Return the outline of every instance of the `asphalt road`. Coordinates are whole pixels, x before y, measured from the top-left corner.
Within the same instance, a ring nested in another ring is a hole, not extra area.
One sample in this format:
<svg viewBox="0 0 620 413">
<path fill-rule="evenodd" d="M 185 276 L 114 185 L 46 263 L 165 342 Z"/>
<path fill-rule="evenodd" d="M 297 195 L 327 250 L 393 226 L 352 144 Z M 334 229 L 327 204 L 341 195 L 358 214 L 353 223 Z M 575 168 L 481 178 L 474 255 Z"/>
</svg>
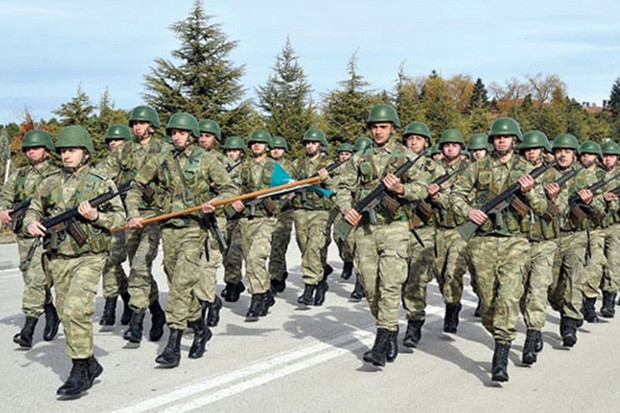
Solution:
<svg viewBox="0 0 620 413">
<path fill-rule="evenodd" d="M 620 411 L 620 373 L 618 344 L 620 340 L 619 319 L 584 325 L 579 331 L 578 344 L 572 349 L 562 348 L 559 337 L 557 314 L 549 312 L 543 335 L 545 346 L 537 364 L 529 368 L 520 363 L 524 326 L 519 322 L 521 333 L 513 345 L 509 360 L 510 382 L 500 385 L 489 380 L 493 340 L 473 315 L 475 299 L 470 289 L 466 290 L 458 335 L 449 335 L 442 332 L 443 305 L 435 283 L 430 284 L 428 314 L 420 346 L 414 352 L 403 347 L 397 361 L 380 370 L 366 365 L 360 358 L 374 340 L 374 325 L 365 302 L 353 303 L 348 298 L 353 288 L 353 279 L 346 281 L 339 278 L 341 267 L 334 244 L 330 248 L 329 262 L 335 268 L 325 306 L 301 310 L 295 302 L 301 290 L 299 253 L 294 243 L 289 250 L 289 283 L 268 316 L 255 323 L 243 322 L 250 299 L 246 292 L 238 303 L 226 303 L 205 356 L 197 361 L 186 358 L 192 335 L 183 338 L 181 366 L 169 370 L 157 368 L 154 359 L 165 345 L 167 334 L 157 344 L 144 339 L 138 348 L 121 339 L 125 327 L 118 325 L 111 331 L 100 331 L 98 323 L 104 300 L 98 297 L 95 319 L 95 353 L 105 370 L 86 396 L 72 401 L 58 401 L 54 393 L 69 375 L 70 362 L 64 353 L 64 336 L 61 330 L 55 341 L 42 341 L 43 319 L 37 327 L 33 349 L 22 351 L 11 340 L 23 322 L 20 306 L 22 282 L 17 266 L 16 244 L 0 246 L 0 396 L 3 412 L 144 412 L 179 412 L 198 411 L 221 412 L 471 412 L 540 411 L 575 412 Z M 165 302 L 167 290 L 161 264 L 161 252 L 154 268 Z M 402 316 L 400 343 L 406 323 Z M 144 326 L 147 332 L 151 321 L 148 315 Z M 217 292 L 224 288 L 221 274 Z M 119 302 L 117 320 L 122 311 Z"/>
</svg>

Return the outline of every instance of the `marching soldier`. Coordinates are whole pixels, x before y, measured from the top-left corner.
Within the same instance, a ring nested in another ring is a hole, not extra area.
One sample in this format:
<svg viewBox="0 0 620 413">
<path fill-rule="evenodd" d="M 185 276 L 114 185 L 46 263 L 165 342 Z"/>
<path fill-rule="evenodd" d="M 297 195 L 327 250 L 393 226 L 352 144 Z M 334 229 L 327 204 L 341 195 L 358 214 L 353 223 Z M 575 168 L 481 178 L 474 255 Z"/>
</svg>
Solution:
<svg viewBox="0 0 620 413">
<path fill-rule="evenodd" d="M 336 237 L 334 239 L 338 248 L 340 258 L 343 262 L 343 269 L 341 274 L 341 278 L 347 280 L 350 278 L 353 272 L 353 250 L 354 246 L 352 242 L 353 240 L 350 235 L 346 240 L 342 240 Z M 354 150 L 353 144 L 343 143 L 337 148 L 338 162 L 345 162 L 353 156 Z M 334 182 L 338 178 L 339 174 L 338 168 L 332 172 Z M 337 220 L 342 219 L 342 217 L 339 213 L 335 218 Z"/>
<path fill-rule="evenodd" d="M 95 310 L 95 300 L 102 269 L 108 253 L 110 241 L 110 229 L 125 224 L 124 206 L 118 196 L 95 208 L 88 202 L 97 196 L 116 188 L 113 181 L 105 178 L 90 167 L 89 162 L 94 151 L 93 143 L 88 132 L 82 126 L 68 126 L 61 129 L 56 142 L 56 151 L 60 153 L 63 167 L 48 175 L 41 183 L 24 220 L 28 234 L 38 237 L 50 236 L 46 254 L 50 272 L 55 286 L 57 307 L 66 337 L 66 353 L 72 360 L 72 369 L 66 382 L 56 392 L 63 398 L 77 398 L 92 386 L 94 381 L 104 370 L 93 354 L 92 316 Z M 82 245 L 68 233 L 50 233 L 40 222 L 43 218 L 57 215 L 75 206 L 80 217 L 75 223 L 88 238 Z"/>
<path fill-rule="evenodd" d="M 42 250 L 40 245 L 33 248 L 36 241 L 31 237 L 27 237 L 23 230 L 23 220 L 28 207 L 25 203 L 32 199 L 37 192 L 40 184 L 44 177 L 56 169 L 49 160 L 50 154 L 55 150 L 50 136 L 47 132 L 40 130 L 32 130 L 25 134 L 22 141 L 22 149 L 28 160 L 28 165 L 20 168 L 10 175 L 0 194 L 0 221 L 4 224 L 10 224 L 13 231 L 16 235 L 24 286 L 22 298 L 22 311 L 26 317 L 24 325 L 19 333 L 12 338 L 14 342 L 24 348 L 31 348 L 35 327 L 40 316 L 44 313 L 46 322 L 43 335 L 44 341 L 50 341 L 56 336 L 60 322 L 53 300 L 51 288 L 47 281 L 41 258 Z M 21 211 L 13 209 L 21 204 Z"/>
</svg>

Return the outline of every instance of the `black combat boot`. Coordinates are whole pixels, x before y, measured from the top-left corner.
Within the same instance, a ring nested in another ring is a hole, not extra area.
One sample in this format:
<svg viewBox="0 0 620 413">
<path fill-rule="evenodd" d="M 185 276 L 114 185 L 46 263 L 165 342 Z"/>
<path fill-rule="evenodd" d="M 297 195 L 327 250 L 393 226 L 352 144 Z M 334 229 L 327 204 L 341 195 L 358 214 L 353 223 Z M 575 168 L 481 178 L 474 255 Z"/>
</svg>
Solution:
<svg viewBox="0 0 620 413">
<path fill-rule="evenodd" d="M 141 311 L 134 311 L 131 318 L 128 329 L 123 333 L 123 338 L 133 343 L 140 343 L 142 336 L 143 326 L 143 322 L 145 315 L 145 310 Z"/>
<path fill-rule="evenodd" d="M 364 289 L 359 278 L 359 276 L 356 276 L 356 280 L 355 284 L 354 289 L 350 295 L 350 298 L 354 301 L 359 301 L 366 296 L 365 290 Z"/>
<path fill-rule="evenodd" d="M 542 351 L 543 350 L 544 342 L 542 338 L 542 331 L 537 337 L 535 343 L 535 352 L 538 353 Z"/>
<path fill-rule="evenodd" d="M 208 303 L 208 312 L 206 318 L 206 323 L 208 327 L 215 327 L 219 323 L 220 317 L 220 311 L 223 305 L 219 297 L 215 296 L 214 303 Z"/>
<path fill-rule="evenodd" d="M 326 277 L 325 277 L 317 284 L 314 297 L 314 305 L 317 306 L 322 306 L 325 300 L 325 297 L 326 293 L 329 289 L 329 285 L 328 285 Z"/>
<path fill-rule="evenodd" d="M 541 332 L 536 330 L 532 330 L 528 329 L 526 335 L 526 339 L 523 348 L 522 360 L 523 364 L 527 365 L 531 365 L 537 362 L 537 353 L 536 349 L 538 341 L 542 342 L 541 336 Z"/>
<path fill-rule="evenodd" d="M 611 292 L 607 291 L 603 291 L 603 301 L 602 306 L 600 312 L 602 317 L 607 318 L 613 318 L 615 314 L 615 303 L 616 293 Z"/>
<path fill-rule="evenodd" d="M 584 298 L 583 303 L 581 311 L 583 315 L 585 320 L 589 323 L 598 323 L 599 319 L 596 313 L 595 308 L 596 297 L 592 298 Z"/>
<path fill-rule="evenodd" d="M 324 269 L 323 278 L 326 279 L 332 272 L 333 274 L 333 268 L 331 265 L 327 264 L 325 264 L 323 268 Z"/>
<path fill-rule="evenodd" d="M 165 318 L 165 314 L 157 299 L 149 307 L 151 314 L 151 327 L 149 333 L 149 339 L 152 341 L 158 341 L 163 335 L 163 328 L 166 322 Z"/>
<path fill-rule="evenodd" d="M 492 361 L 492 381 L 501 382 L 507 382 L 509 379 L 508 370 L 507 372 L 508 359 L 510 348 L 510 344 L 502 344 L 496 341 L 495 344 L 495 348 Z"/>
<path fill-rule="evenodd" d="M 130 295 L 126 292 L 121 294 L 121 296 L 123 303 L 123 312 L 120 319 L 121 325 L 128 325 L 131 319 L 133 312 L 129 304 L 130 299 Z"/>
<path fill-rule="evenodd" d="M 378 328 L 374 344 L 371 350 L 364 353 L 363 358 L 365 362 L 371 363 L 376 366 L 385 366 L 387 355 L 388 348 L 391 337 L 391 333 L 388 329 Z"/>
<path fill-rule="evenodd" d="M 298 297 L 297 302 L 300 304 L 305 305 L 309 305 L 313 303 L 313 298 L 316 287 L 316 285 L 314 285 L 304 284 L 304 291 L 301 296 Z"/>
<path fill-rule="evenodd" d="M 563 346 L 568 347 L 572 347 L 576 344 L 577 340 L 577 325 L 579 320 L 573 319 L 562 315 L 560 322 L 560 334 L 562 338 L 563 342 Z"/>
<path fill-rule="evenodd" d="M 409 320 L 408 323 L 406 332 L 403 341 L 403 345 L 408 348 L 416 348 L 421 338 L 421 330 L 423 323 L 424 325 L 424 320 Z"/>
<path fill-rule="evenodd" d="M 259 319 L 261 311 L 263 310 L 264 293 L 262 294 L 252 294 L 250 306 L 246 314 L 246 322 L 256 321 Z"/>
<path fill-rule="evenodd" d="M 170 332 L 168 342 L 163 352 L 156 358 L 156 362 L 164 367 L 169 368 L 177 367 L 180 362 L 180 345 L 183 333 L 183 330 L 174 329 L 170 329 Z"/>
<path fill-rule="evenodd" d="M 386 362 L 393 362 L 397 358 L 399 350 L 398 345 L 398 338 L 399 330 L 398 325 L 395 331 L 390 331 L 390 337 L 387 348 L 386 355 Z"/>
<path fill-rule="evenodd" d="M 113 296 L 115 297 L 110 297 L 106 298 L 103 313 L 99 323 L 102 326 L 113 326 L 115 323 L 115 319 L 116 307 L 118 296 Z"/>
<path fill-rule="evenodd" d="M 89 359 L 72 359 L 73 365 L 69 376 L 67 380 L 57 391 L 57 395 L 63 398 L 76 398 L 80 396 L 93 385 L 95 378 L 99 376 L 104 370 L 92 355 Z"/>
<path fill-rule="evenodd" d="M 267 315 L 268 311 L 271 306 L 275 305 L 275 300 L 273 294 L 270 289 L 267 292 L 263 293 L 262 305 L 259 314 L 262 317 Z"/>
<path fill-rule="evenodd" d="M 341 277 L 342 279 L 347 280 L 352 276 L 353 268 L 353 262 L 349 261 L 345 261 L 343 267 L 342 274 L 341 272 Z"/>
<path fill-rule="evenodd" d="M 272 279 L 271 282 L 271 289 L 274 295 L 285 290 L 286 286 L 286 281 L 288 277 L 288 272 L 284 272 L 281 280 L 276 279 Z"/>
<path fill-rule="evenodd" d="M 193 329 L 194 335 L 192 344 L 189 351 L 188 357 L 191 359 L 195 359 L 200 358 L 204 355 L 205 351 L 206 344 L 212 336 L 212 332 L 206 325 L 204 319 L 200 319 L 195 321 L 188 322 L 188 326 Z"/>
<path fill-rule="evenodd" d="M 93 384 L 95 379 L 101 375 L 103 371 L 103 367 L 99 364 L 94 355 L 87 359 L 87 371 L 89 382 L 89 389 Z"/>
<path fill-rule="evenodd" d="M 234 302 L 238 301 L 242 292 L 245 291 L 245 287 L 242 282 L 236 283 L 228 283 L 227 281 L 226 286 L 222 292 L 222 296 L 226 302 Z"/>
<path fill-rule="evenodd" d="M 13 336 L 13 340 L 14 342 L 24 348 L 32 348 L 32 341 L 35 328 L 39 318 L 31 317 L 26 317 L 24 325 L 20 332 Z"/>
<path fill-rule="evenodd" d="M 46 341 L 50 341 L 54 339 L 58 331 L 60 323 L 61 322 L 56 309 L 52 303 L 44 305 L 45 320 L 46 322 L 43 334 L 43 339 Z"/>
<path fill-rule="evenodd" d="M 444 326 L 443 331 L 447 333 L 457 333 L 458 326 L 459 322 L 459 314 L 462 307 L 463 306 L 459 303 L 455 304 L 446 304 L 446 309 L 444 321 Z"/>
</svg>

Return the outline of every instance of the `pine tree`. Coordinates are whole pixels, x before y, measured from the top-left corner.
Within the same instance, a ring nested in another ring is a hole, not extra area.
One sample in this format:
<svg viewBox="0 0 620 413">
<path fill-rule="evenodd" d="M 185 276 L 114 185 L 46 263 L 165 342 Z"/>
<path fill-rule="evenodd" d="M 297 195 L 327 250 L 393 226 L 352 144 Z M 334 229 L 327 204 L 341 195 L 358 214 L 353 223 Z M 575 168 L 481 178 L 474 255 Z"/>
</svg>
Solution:
<svg viewBox="0 0 620 413">
<path fill-rule="evenodd" d="M 420 92 L 422 81 L 417 82 L 405 74 L 402 67 L 399 70 L 397 82 L 395 88 L 395 96 L 394 100 L 396 109 L 402 124 L 402 128 L 404 129 L 408 123 L 420 120 L 423 118 L 423 111 L 421 107 Z"/>
<path fill-rule="evenodd" d="M 300 142 L 301 138 L 307 129 L 313 125 L 315 117 L 311 96 L 312 89 L 307 80 L 298 58 L 294 51 L 288 36 L 281 52 L 276 58 L 275 66 L 265 85 L 257 87 L 258 105 L 264 114 L 266 129 L 275 135 L 283 136 L 295 153 L 299 153 L 301 147 Z"/>
<path fill-rule="evenodd" d="M 451 93 L 448 83 L 433 71 L 427 80 L 422 90 L 422 104 L 424 109 L 425 121 L 433 136 L 440 136 L 443 131 L 448 128 L 461 128 L 461 117 L 456 109 L 453 96 Z"/>
<path fill-rule="evenodd" d="M 60 108 L 51 112 L 59 116 L 60 126 L 77 125 L 82 126 L 90 131 L 92 120 L 96 107 L 91 102 L 89 97 L 82 89 L 81 85 L 78 85 L 76 96 L 72 98 L 69 102 L 61 104 Z"/>
<path fill-rule="evenodd" d="M 615 80 L 610 93 L 609 103 L 609 107 L 612 113 L 613 118 L 616 119 L 620 117 L 620 77 Z"/>
<path fill-rule="evenodd" d="M 476 108 L 488 108 L 489 104 L 488 93 L 485 86 L 480 78 L 477 79 L 474 85 L 474 89 L 468 107 L 468 111 L 472 111 Z"/>
<path fill-rule="evenodd" d="M 243 65 L 237 66 L 230 60 L 229 55 L 237 45 L 237 41 L 229 41 L 219 24 L 210 24 L 212 17 L 205 13 L 201 0 L 196 0 L 187 18 L 172 24 L 170 28 L 181 42 L 180 48 L 171 51 L 171 56 L 178 64 L 170 60 L 159 58 L 155 59 L 155 67 L 151 69 L 151 74 L 145 76 L 146 91 L 143 95 L 146 101 L 158 111 L 163 123 L 172 114 L 179 111 L 191 112 L 198 119 L 211 118 L 219 123 L 224 135 L 233 133 L 238 134 L 247 133 L 251 123 L 257 119 L 251 117 L 253 110 L 249 101 L 242 101 L 245 91 L 240 81 L 245 70 Z"/>
</svg>

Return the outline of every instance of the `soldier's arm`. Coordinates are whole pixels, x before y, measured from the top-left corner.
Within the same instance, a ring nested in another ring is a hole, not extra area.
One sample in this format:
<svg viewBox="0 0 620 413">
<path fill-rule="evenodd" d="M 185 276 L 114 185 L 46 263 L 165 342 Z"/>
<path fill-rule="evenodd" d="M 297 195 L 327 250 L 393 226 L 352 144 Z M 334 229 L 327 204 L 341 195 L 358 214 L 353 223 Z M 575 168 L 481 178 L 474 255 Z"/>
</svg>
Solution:
<svg viewBox="0 0 620 413">
<path fill-rule="evenodd" d="M 356 159 L 357 161 L 356 155 L 353 156 L 355 157 L 340 167 L 341 173 L 335 188 L 336 193 L 335 194 L 334 200 L 337 207 L 343 213 L 353 207 L 353 200 L 352 193 L 358 189 L 359 185 L 356 166 L 357 164 Z"/>
<path fill-rule="evenodd" d="M 140 168 L 133 182 L 125 200 L 125 204 L 127 209 L 127 217 L 130 219 L 140 216 L 139 207 L 143 196 L 143 192 L 140 186 L 147 186 L 151 181 L 155 180 L 162 163 L 162 158 L 161 153 L 149 158 Z"/>
<path fill-rule="evenodd" d="M 17 172 L 11 174 L 2 188 L 2 191 L 0 191 L 0 210 L 5 210 L 11 208 L 15 202 L 15 196 Z"/>
<path fill-rule="evenodd" d="M 120 196 L 116 196 L 109 201 L 101 205 L 97 209 L 98 214 L 95 219 L 90 221 L 93 226 L 109 230 L 118 227 L 123 227 L 126 223 L 126 219 L 125 210 L 121 200 Z M 116 190 L 116 186 L 112 180 L 108 179 L 101 181 L 101 185 L 98 185 L 99 193 L 103 193 L 110 189 Z"/>
<path fill-rule="evenodd" d="M 448 203 L 453 207 L 454 213 L 466 219 L 473 208 L 470 199 L 475 197 L 476 190 L 474 186 L 477 173 L 477 163 L 473 163 L 456 177 L 453 184 L 448 199 Z"/>
</svg>

